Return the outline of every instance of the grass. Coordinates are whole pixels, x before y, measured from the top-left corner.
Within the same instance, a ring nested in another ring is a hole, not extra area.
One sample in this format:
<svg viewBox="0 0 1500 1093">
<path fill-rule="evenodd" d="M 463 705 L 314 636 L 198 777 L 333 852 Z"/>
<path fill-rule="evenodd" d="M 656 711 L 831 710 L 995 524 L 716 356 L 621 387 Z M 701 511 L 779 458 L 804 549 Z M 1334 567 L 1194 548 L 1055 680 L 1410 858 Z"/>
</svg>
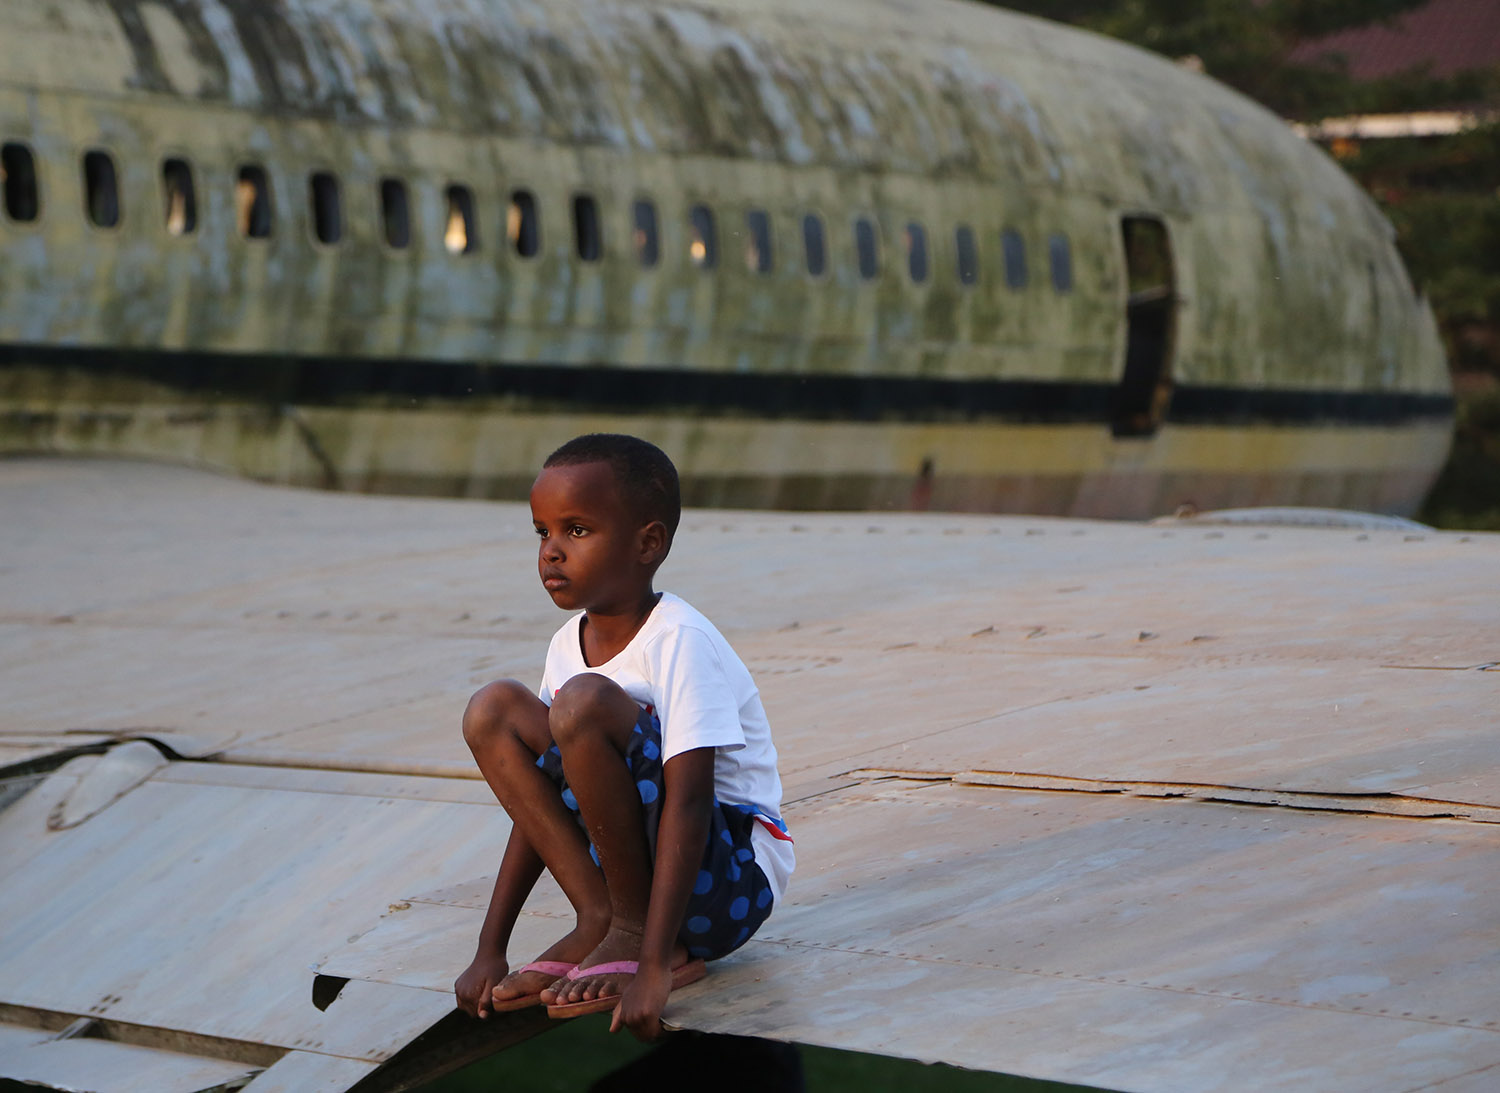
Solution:
<svg viewBox="0 0 1500 1093">
<path fill-rule="evenodd" d="M 420 1093 L 490 1093 L 496 1089 L 523 1090 L 527 1093 L 574 1093 L 587 1089 L 597 1079 L 653 1050 L 625 1034 L 609 1035 L 607 1014 L 572 1021 L 422 1087 Z M 986 1093 L 1058 1093 L 1089 1088 L 1008 1076 L 861 1053 L 803 1046 L 800 1050 L 806 1093 Z M 704 1082 L 702 1088 L 744 1088 L 731 1082 Z"/>
</svg>

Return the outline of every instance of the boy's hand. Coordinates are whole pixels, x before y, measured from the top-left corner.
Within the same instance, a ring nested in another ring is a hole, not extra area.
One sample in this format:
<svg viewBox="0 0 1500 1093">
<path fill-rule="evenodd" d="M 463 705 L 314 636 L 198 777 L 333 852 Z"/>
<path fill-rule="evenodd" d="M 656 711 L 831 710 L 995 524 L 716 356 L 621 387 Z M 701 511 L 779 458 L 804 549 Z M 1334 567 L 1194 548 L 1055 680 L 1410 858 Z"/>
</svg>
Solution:
<svg viewBox="0 0 1500 1093">
<path fill-rule="evenodd" d="M 480 954 L 456 980 L 454 986 L 458 1007 L 471 1016 L 486 1018 L 492 1014 L 491 991 L 508 974 L 508 964 L 504 957 L 497 954 Z"/>
<path fill-rule="evenodd" d="M 624 991 L 613 1012 L 610 1031 L 614 1032 L 627 1027 L 638 1040 L 649 1042 L 657 1038 L 661 1031 L 660 1017 L 672 989 L 672 975 L 670 970 L 650 967 L 643 963 Z"/>
</svg>

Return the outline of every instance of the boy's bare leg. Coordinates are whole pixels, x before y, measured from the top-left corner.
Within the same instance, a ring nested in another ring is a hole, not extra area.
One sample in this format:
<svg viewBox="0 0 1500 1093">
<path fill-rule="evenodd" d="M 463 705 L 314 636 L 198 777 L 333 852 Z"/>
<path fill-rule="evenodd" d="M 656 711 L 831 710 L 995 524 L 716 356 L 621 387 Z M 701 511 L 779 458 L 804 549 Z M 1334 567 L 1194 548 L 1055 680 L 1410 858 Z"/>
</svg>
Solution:
<svg viewBox="0 0 1500 1093">
<path fill-rule="evenodd" d="M 639 960 L 652 890 L 653 867 L 639 791 L 623 758 L 641 710 L 625 690 L 603 676 L 587 674 L 572 678 L 556 693 L 549 720 L 551 734 L 560 749 L 566 775 L 596 850 L 607 889 L 610 918 L 607 932 L 579 965 L 585 967 L 621 960 Z M 581 978 L 560 989 L 554 986 L 542 993 L 547 1003 L 576 1001 L 620 993 L 627 980 L 615 975 Z M 686 960 L 686 950 L 674 953 L 673 966 Z"/>
<path fill-rule="evenodd" d="M 481 929 L 474 959 L 455 981 L 454 988 L 458 1006 L 473 1017 L 488 1017 L 493 1011 L 493 990 L 506 980 L 509 967 L 506 957 L 511 933 L 520 910 L 543 870 L 543 864 L 518 830 L 513 827 L 500 867 Z"/>
<path fill-rule="evenodd" d="M 536 878 L 539 863 L 546 865 L 570 902 L 576 914 L 575 928 L 535 958 L 576 964 L 588 956 L 607 934 L 613 916 L 604 877 L 589 856 L 587 838 L 561 799 L 553 782 L 536 766 L 538 757 L 552 746 L 548 707 L 524 686 L 513 681 L 502 681 L 486 686 L 472 698 L 464 718 L 464 734 L 483 776 L 512 819 L 513 829 L 497 880 L 494 899 L 505 902 L 503 909 L 493 906 L 485 924 L 488 933 L 495 918 L 496 936 L 487 943 L 503 952 L 521 903 Z M 493 992 L 497 1000 L 535 993 L 554 981 L 550 975 L 516 972 L 505 976 Z"/>
</svg>

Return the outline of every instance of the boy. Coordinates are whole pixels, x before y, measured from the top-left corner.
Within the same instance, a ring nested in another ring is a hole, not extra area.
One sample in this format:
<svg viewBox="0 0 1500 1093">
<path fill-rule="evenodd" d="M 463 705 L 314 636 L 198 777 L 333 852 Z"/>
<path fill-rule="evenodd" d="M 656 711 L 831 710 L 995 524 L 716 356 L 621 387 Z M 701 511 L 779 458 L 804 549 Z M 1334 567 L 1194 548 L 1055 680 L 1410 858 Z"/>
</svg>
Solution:
<svg viewBox="0 0 1500 1093">
<path fill-rule="evenodd" d="M 627 1026 L 640 1039 L 654 1038 L 670 990 L 704 974 L 703 960 L 726 955 L 754 934 L 782 893 L 795 861 L 780 815 L 781 787 L 766 717 L 749 672 L 711 623 L 677 596 L 653 591 L 653 577 L 670 548 L 682 509 L 676 470 L 663 452 L 637 437 L 594 434 L 573 439 L 549 456 L 530 493 L 542 584 L 558 607 L 578 611 L 551 640 L 539 697 L 514 681 L 492 683 L 473 695 L 464 716 L 463 731 L 479 768 L 513 823 L 473 962 L 454 983 L 460 1006 L 476 1017 L 542 1003 L 554 1017 L 613 1009 L 611 1032 Z M 531 963 L 511 971 L 505 955 L 520 907 L 545 867 L 575 908 L 575 926 Z"/>
</svg>

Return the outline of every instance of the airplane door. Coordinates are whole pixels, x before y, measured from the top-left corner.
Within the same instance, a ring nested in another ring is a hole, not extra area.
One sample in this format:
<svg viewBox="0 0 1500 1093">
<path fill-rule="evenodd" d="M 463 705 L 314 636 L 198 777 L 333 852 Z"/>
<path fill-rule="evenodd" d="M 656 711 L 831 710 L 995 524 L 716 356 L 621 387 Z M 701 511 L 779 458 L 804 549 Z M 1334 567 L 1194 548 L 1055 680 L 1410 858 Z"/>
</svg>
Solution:
<svg viewBox="0 0 1500 1093">
<path fill-rule="evenodd" d="M 1164 221 L 1152 216 L 1128 216 L 1121 219 L 1127 275 L 1127 342 L 1122 376 L 1112 395 L 1111 431 L 1115 437 L 1148 437 L 1155 433 L 1163 421 L 1172 393 L 1172 359 L 1174 354 L 1177 301 L 1170 241 Z"/>
</svg>

